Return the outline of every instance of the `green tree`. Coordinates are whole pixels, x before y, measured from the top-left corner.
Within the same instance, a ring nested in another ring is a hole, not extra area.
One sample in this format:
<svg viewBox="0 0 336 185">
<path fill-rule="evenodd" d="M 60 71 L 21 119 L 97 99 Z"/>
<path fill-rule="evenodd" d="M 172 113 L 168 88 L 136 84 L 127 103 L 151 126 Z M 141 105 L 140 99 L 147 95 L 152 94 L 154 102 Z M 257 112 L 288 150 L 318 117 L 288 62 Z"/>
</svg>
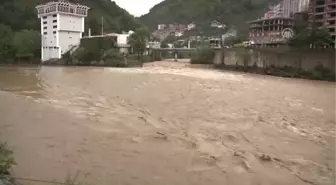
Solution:
<svg viewBox="0 0 336 185">
<path fill-rule="evenodd" d="M 15 161 L 13 156 L 13 152 L 8 148 L 7 144 L 0 143 L 0 178 L 2 174 L 3 175 L 8 175 L 10 170 L 13 165 L 15 165 Z"/>
<path fill-rule="evenodd" d="M 0 62 L 6 60 L 12 52 L 13 51 L 11 45 L 13 34 L 13 33 L 10 27 L 6 26 L 7 25 L 0 24 L 0 60 L 1 60 Z"/>
<path fill-rule="evenodd" d="M 142 61 L 143 59 L 143 55 L 146 49 L 147 41 L 149 40 L 150 34 L 148 31 L 148 30 L 142 28 L 137 30 L 132 34 L 131 34 L 129 38 L 128 37 L 128 42 L 133 50 L 137 55 L 138 56 L 138 60 Z"/>
<path fill-rule="evenodd" d="M 314 47 L 321 48 L 328 47 L 332 45 L 333 43 L 332 37 L 330 35 L 327 29 L 317 29 L 313 28 L 310 32 L 306 29 L 298 30 L 295 31 L 296 34 L 294 36 L 290 41 L 289 39 L 289 44 L 295 47 L 308 47 L 312 44 Z"/>
<path fill-rule="evenodd" d="M 34 57 L 38 57 L 39 51 L 40 53 L 41 43 L 41 38 L 39 32 L 31 30 L 22 30 L 22 31 L 15 33 L 13 39 L 12 44 L 14 48 L 16 53 L 16 57 L 19 59 L 23 58 L 26 59 L 30 59 Z"/>
<path fill-rule="evenodd" d="M 322 29 L 313 29 L 309 38 L 309 39 L 314 46 L 319 48 L 328 47 L 332 45 L 333 43 L 332 37 L 331 36 L 328 31 L 329 30 L 324 28 Z"/>
</svg>

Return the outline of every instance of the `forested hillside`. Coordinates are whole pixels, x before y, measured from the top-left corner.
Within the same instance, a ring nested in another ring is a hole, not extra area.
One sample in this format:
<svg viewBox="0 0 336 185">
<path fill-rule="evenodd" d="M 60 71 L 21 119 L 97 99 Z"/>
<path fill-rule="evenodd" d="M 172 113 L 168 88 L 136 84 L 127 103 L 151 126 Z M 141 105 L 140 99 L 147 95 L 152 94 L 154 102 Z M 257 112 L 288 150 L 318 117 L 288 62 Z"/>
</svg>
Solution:
<svg viewBox="0 0 336 185">
<path fill-rule="evenodd" d="M 263 15 L 267 9 L 269 5 L 274 3 L 279 0 L 166 0 L 161 3 L 155 6 L 151 9 L 149 13 L 139 18 L 139 20 L 151 29 L 155 29 L 158 24 L 163 23 L 163 24 L 176 23 L 187 24 L 195 21 L 197 25 L 206 30 L 209 25 L 210 21 L 216 20 L 231 27 L 235 27 L 241 33 L 246 33 L 248 27 L 247 26 L 246 22 L 257 18 Z"/>
<path fill-rule="evenodd" d="M 35 6 L 42 3 L 46 3 L 52 0 L 0 0 L 0 63 L 9 60 L 14 60 L 20 57 L 35 57 L 39 58 L 40 39 L 39 34 L 40 26 L 40 22 L 37 17 Z M 93 35 L 96 34 L 101 34 L 101 21 L 103 16 L 104 24 L 104 33 L 128 31 L 136 29 L 143 26 L 141 23 L 126 11 L 118 6 L 115 2 L 107 0 L 69 0 L 70 2 L 83 4 L 90 7 L 89 14 L 85 24 L 86 30 L 90 27 Z"/>
<path fill-rule="evenodd" d="M 115 2 L 107 0 L 68 0 L 71 2 L 78 3 L 86 5 L 90 7 L 89 16 L 88 16 L 86 25 L 87 27 L 92 26 L 93 32 L 95 32 L 97 26 L 100 30 L 101 18 L 103 15 L 104 19 L 105 32 L 117 32 L 133 30 L 140 27 L 141 25 L 135 18 L 126 11 L 118 6 Z M 35 6 L 41 3 L 45 3 L 51 0 L 0 0 L 0 23 L 10 26 L 13 30 L 30 29 L 34 29 L 39 30 L 39 21 L 36 14 Z"/>
</svg>

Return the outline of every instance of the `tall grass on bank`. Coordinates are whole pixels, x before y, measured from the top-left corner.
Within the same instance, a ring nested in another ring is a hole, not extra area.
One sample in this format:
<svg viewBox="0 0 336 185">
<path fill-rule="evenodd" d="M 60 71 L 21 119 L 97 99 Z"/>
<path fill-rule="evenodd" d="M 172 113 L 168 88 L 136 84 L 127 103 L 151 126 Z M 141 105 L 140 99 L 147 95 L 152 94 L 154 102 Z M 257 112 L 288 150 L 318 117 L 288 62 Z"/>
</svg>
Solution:
<svg viewBox="0 0 336 185">
<path fill-rule="evenodd" d="M 5 175 L 9 175 L 10 174 L 10 170 L 12 167 L 12 166 L 16 164 L 14 159 L 12 149 L 11 151 L 6 143 L 0 143 L 0 177 Z"/>
</svg>

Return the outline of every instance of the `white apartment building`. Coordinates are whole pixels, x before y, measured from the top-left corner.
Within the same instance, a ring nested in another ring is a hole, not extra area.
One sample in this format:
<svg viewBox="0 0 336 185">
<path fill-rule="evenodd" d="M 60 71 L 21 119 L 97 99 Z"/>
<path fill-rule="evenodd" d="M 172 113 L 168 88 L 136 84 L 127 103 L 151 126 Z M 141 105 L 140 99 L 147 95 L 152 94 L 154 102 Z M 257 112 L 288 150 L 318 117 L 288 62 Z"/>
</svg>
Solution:
<svg viewBox="0 0 336 185">
<path fill-rule="evenodd" d="M 309 1 L 311 0 L 297 0 L 299 1 L 298 6 L 298 10 L 299 12 L 303 12 L 308 11 L 309 7 Z"/>
<path fill-rule="evenodd" d="M 303 12 L 308 10 L 309 2 L 309 0 L 282 0 L 277 4 L 270 7 L 268 12 L 264 14 L 264 18 L 283 17 L 292 17 L 295 13 L 299 12 Z"/>
<path fill-rule="evenodd" d="M 299 12 L 299 6 L 300 0 L 283 0 L 278 4 L 280 4 L 281 10 L 280 16 L 283 17 L 292 17 L 295 13 Z"/>
<path fill-rule="evenodd" d="M 41 34 L 42 38 L 41 57 L 42 62 L 52 59 L 60 59 L 62 55 L 74 47 L 78 46 L 82 37 L 82 33 L 84 32 L 84 20 L 87 15 L 89 7 L 77 4 L 73 4 L 68 2 L 57 1 L 59 2 L 49 2 L 49 3 L 36 6 L 38 17 L 41 21 Z"/>
<path fill-rule="evenodd" d="M 129 53 L 130 44 L 129 46 L 128 41 L 129 36 L 133 34 L 134 32 L 135 31 L 130 31 L 128 32 L 123 32 L 122 34 L 114 33 L 110 33 L 102 36 L 102 37 L 107 36 L 112 36 L 116 38 L 116 42 L 117 42 L 116 44 L 120 51 L 120 52 L 125 54 Z"/>
</svg>

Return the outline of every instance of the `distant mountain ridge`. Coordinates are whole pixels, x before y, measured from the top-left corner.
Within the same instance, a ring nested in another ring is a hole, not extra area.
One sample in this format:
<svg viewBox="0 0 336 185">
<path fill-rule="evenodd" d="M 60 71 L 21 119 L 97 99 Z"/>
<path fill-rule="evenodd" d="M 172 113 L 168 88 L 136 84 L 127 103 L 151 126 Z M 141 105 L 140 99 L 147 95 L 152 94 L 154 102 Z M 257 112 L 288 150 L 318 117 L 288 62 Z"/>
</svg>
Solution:
<svg viewBox="0 0 336 185">
<path fill-rule="evenodd" d="M 133 30 L 143 26 L 139 21 L 125 10 L 119 7 L 114 1 L 106 0 L 68 0 L 71 2 L 86 5 L 90 7 L 89 14 L 86 20 L 86 30 L 90 27 L 92 31 L 92 34 L 101 34 L 101 19 L 103 16 L 104 24 L 104 32 L 108 33 L 111 32 L 119 32 Z M 29 29 L 40 30 L 40 23 L 37 17 L 35 7 L 36 5 L 46 3 L 52 0 L 0 0 L 0 24 L 4 24 L 11 27 L 15 31 L 25 29 Z"/>
<path fill-rule="evenodd" d="M 164 1 L 156 5 L 150 10 L 148 14 L 139 17 L 139 20 L 145 25 L 152 30 L 156 29 L 158 24 L 170 24 L 174 23 L 187 24 L 194 22 L 196 23 L 200 32 L 206 32 L 210 26 L 210 22 L 216 20 L 223 24 L 227 25 L 229 27 L 237 29 L 239 34 L 246 34 L 248 29 L 247 22 L 262 16 L 271 4 L 278 2 L 278 0 L 164 0 Z"/>
</svg>

